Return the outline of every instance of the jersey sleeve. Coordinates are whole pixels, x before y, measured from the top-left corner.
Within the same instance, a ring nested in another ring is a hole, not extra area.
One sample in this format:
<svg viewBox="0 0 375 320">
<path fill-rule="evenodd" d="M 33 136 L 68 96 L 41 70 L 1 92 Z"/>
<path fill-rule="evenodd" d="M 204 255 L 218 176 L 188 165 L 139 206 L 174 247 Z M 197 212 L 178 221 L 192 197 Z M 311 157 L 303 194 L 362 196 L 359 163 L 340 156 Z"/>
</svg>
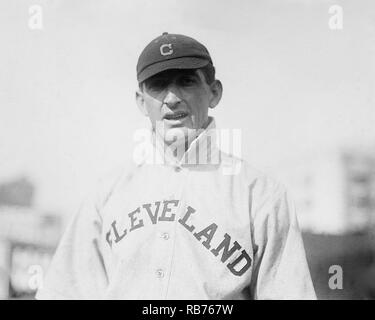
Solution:
<svg viewBox="0 0 375 320">
<path fill-rule="evenodd" d="M 98 207 L 96 194 L 94 193 L 85 200 L 78 211 L 71 220 L 61 239 L 57 249 L 45 276 L 42 287 L 38 291 L 36 295 L 36 299 L 57 299 L 61 300 L 66 299 L 101 299 L 103 293 L 107 285 L 107 278 L 100 243 L 100 239 L 102 224 L 100 213 Z"/>
<path fill-rule="evenodd" d="M 252 280 L 250 287 L 252 298 L 263 300 L 269 299 L 276 300 L 315 300 L 316 297 L 309 270 L 302 238 L 297 219 L 295 207 L 294 203 L 284 188 L 280 187 L 272 195 L 268 196 L 261 206 L 257 208 L 253 220 L 254 262 Z"/>
</svg>

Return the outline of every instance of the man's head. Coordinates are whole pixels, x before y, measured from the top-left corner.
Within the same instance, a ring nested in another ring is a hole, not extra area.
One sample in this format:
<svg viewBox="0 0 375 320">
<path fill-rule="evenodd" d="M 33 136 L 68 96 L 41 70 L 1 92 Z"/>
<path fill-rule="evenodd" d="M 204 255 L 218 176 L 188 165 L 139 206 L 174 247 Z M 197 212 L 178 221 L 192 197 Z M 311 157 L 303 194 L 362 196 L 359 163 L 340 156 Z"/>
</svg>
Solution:
<svg viewBox="0 0 375 320">
<path fill-rule="evenodd" d="M 215 80 L 215 70 L 210 56 L 206 48 L 196 40 L 182 35 L 164 33 L 148 44 L 139 57 L 137 68 L 137 77 L 139 84 L 139 90 L 136 94 L 137 103 L 140 109 L 150 120 L 154 129 L 166 141 L 166 135 L 171 136 L 184 134 L 186 139 L 191 131 L 187 129 L 200 129 L 205 128 L 208 122 L 208 109 L 213 108 L 219 103 L 222 93 L 222 86 L 219 80 Z"/>
</svg>

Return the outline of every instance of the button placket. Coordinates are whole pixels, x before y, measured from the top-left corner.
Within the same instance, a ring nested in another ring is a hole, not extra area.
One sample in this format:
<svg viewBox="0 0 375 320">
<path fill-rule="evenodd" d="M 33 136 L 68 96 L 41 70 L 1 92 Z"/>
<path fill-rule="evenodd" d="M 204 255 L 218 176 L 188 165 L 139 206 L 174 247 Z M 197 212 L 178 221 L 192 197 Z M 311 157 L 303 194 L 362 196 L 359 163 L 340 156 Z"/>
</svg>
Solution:
<svg viewBox="0 0 375 320">
<path fill-rule="evenodd" d="M 166 292 L 168 291 L 168 281 L 170 274 L 171 270 L 171 266 L 170 262 L 173 254 L 173 248 L 174 244 L 172 240 L 173 238 L 173 233 L 174 225 L 175 221 L 165 222 L 167 221 L 162 221 L 157 224 L 158 231 L 157 232 L 157 245 L 158 249 L 161 253 L 153 265 L 154 271 L 154 279 L 159 283 L 162 297 L 166 296 Z M 166 195 L 163 201 L 177 200 L 175 192 Z M 170 190 L 174 192 L 174 189 Z M 176 212 L 176 218 L 177 216 L 177 210 Z"/>
<path fill-rule="evenodd" d="M 174 221 L 166 222 L 161 222 L 157 224 L 158 231 L 157 236 L 157 247 L 161 254 L 158 255 L 152 266 L 153 277 L 160 287 L 161 296 L 165 298 L 168 296 L 168 292 L 169 282 L 173 266 L 174 255 L 176 254 L 175 249 L 176 234 L 178 227 L 178 220 L 181 214 L 181 210 L 183 210 L 184 204 L 183 193 L 185 188 L 188 171 L 181 168 L 177 169 L 182 173 L 176 174 L 173 170 L 169 181 L 168 186 L 165 190 L 166 194 L 164 200 L 179 200 L 178 204 L 174 211 L 175 217 Z"/>
<path fill-rule="evenodd" d="M 175 180 L 181 182 L 178 188 L 174 188 L 175 193 L 173 193 L 177 196 L 175 199 L 180 201 L 176 209 L 175 214 L 176 214 L 175 219 L 171 224 L 169 230 L 162 232 L 161 237 L 163 238 L 164 242 L 168 243 L 168 247 L 171 251 L 167 261 L 165 262 L 168 267 L 168 272 L 172 274 L 173 270 L 173 261 L 175 260 L 176 250 L 176 239 L 177 239 L 176 235 L 178 231 L 179 225 L 178 221 L 181 215 L 182 211 L 184 211 L 185 205 L 185 201 L 183 195 L 186 188 L 187 182 L 189 178 L 189 170 L 185 169 L 179 168 L 179 172 L 182 172 L 178 175 L 173 175 Z M 166 289 L 164 297 L 168 298 L 169 281 L 171 274 L 170 274 L 166 282 Z M 171 186 L 175 185 L 177 184 L 172 183 Z M 177 251 L 178 254 L 178 248 Z"/>
</svg>

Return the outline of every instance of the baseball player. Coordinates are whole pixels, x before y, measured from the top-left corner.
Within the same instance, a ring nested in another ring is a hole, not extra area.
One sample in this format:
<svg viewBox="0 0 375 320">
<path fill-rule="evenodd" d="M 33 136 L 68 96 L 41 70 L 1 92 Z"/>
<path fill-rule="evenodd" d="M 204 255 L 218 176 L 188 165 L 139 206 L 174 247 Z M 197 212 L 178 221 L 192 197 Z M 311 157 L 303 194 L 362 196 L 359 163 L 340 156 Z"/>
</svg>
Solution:
<svg viewBox="0 0 375 320">
<path fill-rule="evenodd" d="M 223 90 L 221 82 L 215 78 L 215 70 L 212 59 L 206 47 L 193 38 L 182 35 L 164 33 L 148 44 L 140 55 L 137 66 L 137 77 L 139 89 L 136 93 L 136 101 L 139 108 L 150 120 L 150 134 L 130 167 L 126 166 L 108 179 L 104 179 L 96 191 L 88 197 L 65 231 L 45 278 L 44 285 L 37 293 L 36 299 L 316 299 L 292 200 L 283 186 L 252 167 L 246 162 L 220 149 L 220 137 L 214 119 L 207 112 L 219 104 Z"/>
</svg>

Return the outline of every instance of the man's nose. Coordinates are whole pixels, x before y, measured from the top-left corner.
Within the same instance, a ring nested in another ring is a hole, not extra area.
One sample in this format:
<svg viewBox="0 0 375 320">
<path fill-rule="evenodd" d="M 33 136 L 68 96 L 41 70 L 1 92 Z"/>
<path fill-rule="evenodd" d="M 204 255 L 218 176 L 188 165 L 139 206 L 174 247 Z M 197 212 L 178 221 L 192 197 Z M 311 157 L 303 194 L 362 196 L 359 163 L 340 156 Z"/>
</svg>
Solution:
<svg viewBox="0 0 375 320">
<path fill-rule="evenodd" d="M 179 98 L 179 93 L 177 89 L 174 87 L 168 87 L 166 95 L 163 101 L 163 103 L 167 105 L 169 108 L 173 108 L 175 107 L 182 101 L 180 97 Z"/>
</svg>

